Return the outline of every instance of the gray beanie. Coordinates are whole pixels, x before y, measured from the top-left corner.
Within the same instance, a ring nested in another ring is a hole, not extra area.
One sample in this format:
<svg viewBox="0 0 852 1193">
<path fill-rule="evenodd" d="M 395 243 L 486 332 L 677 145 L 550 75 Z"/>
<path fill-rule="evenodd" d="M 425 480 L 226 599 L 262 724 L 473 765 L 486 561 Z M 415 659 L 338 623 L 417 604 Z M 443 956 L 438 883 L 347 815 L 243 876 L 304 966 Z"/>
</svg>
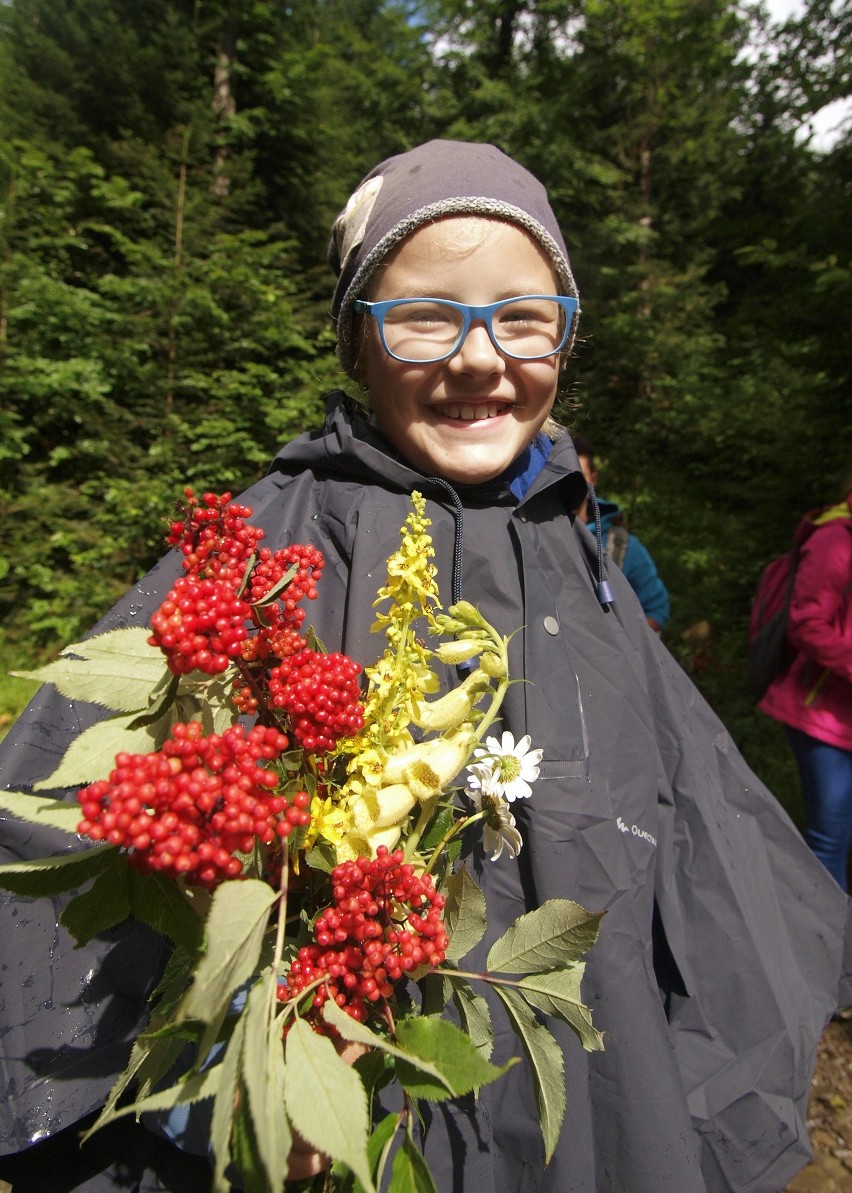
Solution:
<svg viewBox="0 0 852 1193">
<path fill-rule="evenodd" d="M 361 295 L 378 264 L 394 246 L 422 225 L 445 216 L 465 214 L 496 217 L 518 224 L 538 241 L 554 265 L 562 293 L 577 298 L 578 294 L 563 238 L 543 186 L 532 174 L 492 144 L 434 140 L 382 162 L 367 174 L 335 221 L 327 258 L 338 277 L 331 312 L 337 326 L 338 354 L 345 370 L 354 376 L 356 349 L 353 339 L 353 302 Z"/>
</svg>

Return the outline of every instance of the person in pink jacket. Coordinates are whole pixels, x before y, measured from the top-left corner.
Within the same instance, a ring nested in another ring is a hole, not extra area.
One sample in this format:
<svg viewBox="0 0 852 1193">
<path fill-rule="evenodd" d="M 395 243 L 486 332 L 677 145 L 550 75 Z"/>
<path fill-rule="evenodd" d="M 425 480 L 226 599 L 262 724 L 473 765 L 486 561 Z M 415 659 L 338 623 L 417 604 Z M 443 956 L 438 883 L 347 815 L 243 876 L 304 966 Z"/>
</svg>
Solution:
<svg viewBox="0 0 852 1193">
<path fill-rule="evenodd" d="M 772 683 L 758 705 L 761 710 L 784 724 L 800 773 L 806 816 L 805 836 L 814 852 L 845 891 L 847 887 L 847 860 L 852 834 L 852 477 L 843 501 L 805 516 L 795 531 L 798 559 L 788 617 L 788 638 L 796 653 L 790 666 Z"/>
</svg>

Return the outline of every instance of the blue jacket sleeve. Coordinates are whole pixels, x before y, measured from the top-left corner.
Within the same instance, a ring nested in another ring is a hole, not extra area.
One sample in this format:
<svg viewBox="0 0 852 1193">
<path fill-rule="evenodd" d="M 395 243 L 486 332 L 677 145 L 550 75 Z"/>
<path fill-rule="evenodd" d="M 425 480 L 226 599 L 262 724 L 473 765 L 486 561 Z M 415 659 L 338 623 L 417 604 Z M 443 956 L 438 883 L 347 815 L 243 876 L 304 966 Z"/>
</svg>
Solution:
<svg viewBox="0 0 852 1193">
<path fill-rule="evenodd" d="M 640 539 L 630 533 L 622 568 L 623 573 L 638 597 L 646 616 L 655 620 L 661 628 L 669 620 L 670 606 L 668 591 L 658 573 L 652 556 Z"/>
</svg>

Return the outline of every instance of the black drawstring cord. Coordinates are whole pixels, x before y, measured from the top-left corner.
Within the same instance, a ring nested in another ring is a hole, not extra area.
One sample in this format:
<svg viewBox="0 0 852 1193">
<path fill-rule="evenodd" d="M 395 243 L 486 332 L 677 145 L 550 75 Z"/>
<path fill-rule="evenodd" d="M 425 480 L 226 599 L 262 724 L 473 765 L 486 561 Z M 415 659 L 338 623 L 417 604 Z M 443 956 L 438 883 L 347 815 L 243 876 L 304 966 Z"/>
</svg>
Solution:
<svg viewBox="0 0 852 1193">
<path fill-rule="evenodd" d="M 603 545 L 602 530 L 599 506 L 593 485 L 589 482 L 588 487 L 589 499 L 591 503 L 593 512 L 597 542 L 597 567 L 598 577 L 595 585 L 597 598 L 604 608 L 614 603 L 615 597 L 606 574 Z"/>
<path fill-rule="evenodd" d="M 430 482 L 440 486 L 449 496 L 452 502 L 456 527 L 454 539 L 452 585 L 452 604 L 458 604 L 462 598 L 463 537 L 464 511 L 461 501 L 457 493 L 450 483 L 439 477 L 433 476 L 428 478 Z"/>
</svg>

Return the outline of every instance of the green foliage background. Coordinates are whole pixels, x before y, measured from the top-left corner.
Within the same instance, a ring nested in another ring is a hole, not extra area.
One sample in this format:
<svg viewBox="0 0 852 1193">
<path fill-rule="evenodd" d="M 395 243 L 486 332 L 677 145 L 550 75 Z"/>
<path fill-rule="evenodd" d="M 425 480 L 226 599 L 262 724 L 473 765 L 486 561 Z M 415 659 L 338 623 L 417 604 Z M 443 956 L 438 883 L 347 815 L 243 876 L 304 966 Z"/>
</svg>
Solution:
<svg viewBox="0 0 852 1193">
<path fill-rule="evenodd" d="M 650 546 L 673 597 L 666 641 L 718 710 L 756 770 L 798 816 L 797 786 L 781 730 L 754 711 L 743 680 L 748 604 L 761 565 L 784 547 L 804 510 L 834 499 L 852 464 L 848 386 L 852 284 L 849 129 L 826 152 L 805 135 L 812 114 L 850 92 L 850 13 L 835 0 L 811 0 L 801 20 L 774 27 L 761 7 L 709 0 L 382 0 L 141 0 L 10 0 L 0 10 L 0 647 L 6 666 L 31 666 L 81 634 L 160 554 L 163 515 L 184 484 L 237 492 L 260 475 L 281 443 L 320 421 L 323 393 L 341 382 L 327 312 L 332 280 L 323 260 L 331 221 L 363 173 L 379 159 L 433 136 L 493 140 L 545 181 L 565 232 L 583 299 L 582 338 L 570 368 L 560 416 L 596 443 L 605 495 L 623 502 L 631 528 Z M 18 706 L 22 692 L 0 689 L 0 720 Z"/>
</svg>

